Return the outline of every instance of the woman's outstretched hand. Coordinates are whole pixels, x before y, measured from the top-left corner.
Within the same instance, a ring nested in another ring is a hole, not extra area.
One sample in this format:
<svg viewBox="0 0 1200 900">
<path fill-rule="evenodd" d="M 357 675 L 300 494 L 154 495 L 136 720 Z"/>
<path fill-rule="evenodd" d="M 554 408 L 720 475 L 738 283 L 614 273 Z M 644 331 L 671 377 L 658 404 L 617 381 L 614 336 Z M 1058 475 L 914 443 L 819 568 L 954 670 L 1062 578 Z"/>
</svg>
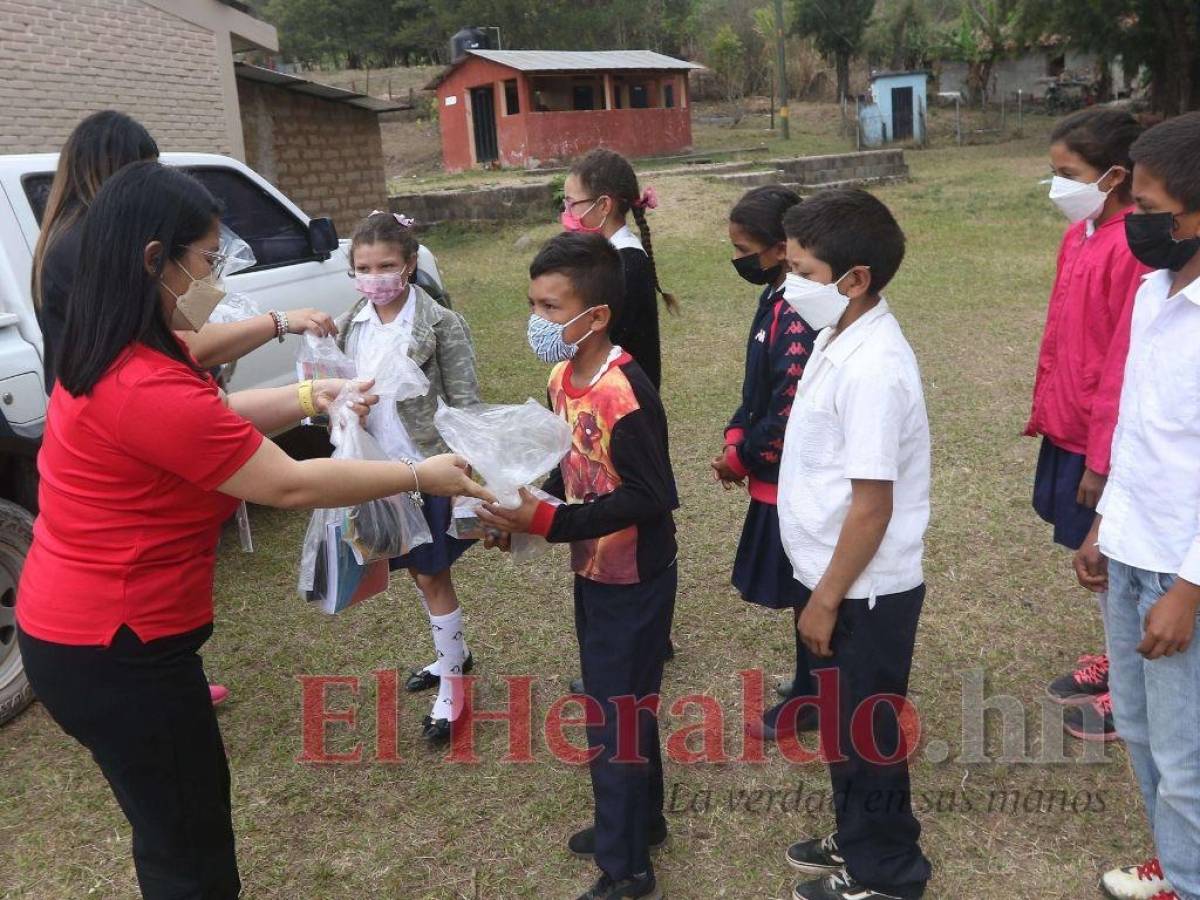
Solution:
<svg viewBox="0 0 1200 900">
<path fill-rule="evenodd" d="M 478 498 L 490 503 L 496 503 L 496 497 L 489 491 L 470 477 L 470 468 L 465 459 L 453 454 L 435 456 L 416 465 L 421 492 L 437 496 L 453 497 L 462 496 Z"/>
</svg>

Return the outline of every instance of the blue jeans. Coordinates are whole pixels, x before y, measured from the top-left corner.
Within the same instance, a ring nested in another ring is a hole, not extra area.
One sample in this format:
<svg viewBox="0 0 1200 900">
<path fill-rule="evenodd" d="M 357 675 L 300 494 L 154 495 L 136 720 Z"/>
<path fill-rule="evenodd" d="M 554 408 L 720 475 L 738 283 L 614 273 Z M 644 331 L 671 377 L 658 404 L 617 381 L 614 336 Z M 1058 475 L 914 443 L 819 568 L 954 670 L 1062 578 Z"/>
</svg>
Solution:
<svg viewBox="0 0 1200 900">
<path fill-rule="evenodd" d="M 1200 645 L 1195 639 L 1186 652 L 1149 661 L 1135 651 L 1143 636 L 1143 622 L 1154 603 L 1174 585 L 1175 576 L 1138 569 L 1109 560 L 1109 591 L 1103 604 L 1110 665 L 1110 681 L 1116 729 L 1126 744 L 1146 807 L 1164 874 L 1176 893 L 1185 900 L 1200 900 Z"/>
</svg>

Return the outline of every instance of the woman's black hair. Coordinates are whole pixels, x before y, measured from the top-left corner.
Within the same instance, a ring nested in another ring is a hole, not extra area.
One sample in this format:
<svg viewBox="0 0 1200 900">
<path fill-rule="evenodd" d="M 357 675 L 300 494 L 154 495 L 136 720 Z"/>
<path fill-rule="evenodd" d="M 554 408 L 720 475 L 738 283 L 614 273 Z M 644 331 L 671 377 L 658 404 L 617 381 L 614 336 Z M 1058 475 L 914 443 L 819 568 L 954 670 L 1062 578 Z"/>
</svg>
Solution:
<svg viewBox="0 0 1200 900">
<path fill-rule="evenodd" d="M 572 164 L 570 172 L 578 177 L 584 188 L 596 196 L 609 196 L 614 200 L 617 215 L 623 217 L 631 211 L 639 230 L 641 242 L 648 258 L 655 289 L 662 297 L 664 303 L 670 312 L 679 313 L 678 299 L 672 293 L 664 291 L 659 282 L 650 233 L 637 176 L 628 160 L 617 152 L 604 148 L 598 148 L 590 151 Z"/>
<path fill-rule="evenodd" d="M 1102 174 L 1116 165 L 1125 169 L 1126 177 L 1117 190 L 1120 197 L 1132 200 L 1132 174 L 1133 162 L 1130 151 L 1132 146 L 1142 133 L 1142 126 L 1132 114 L 1124 110 L 1105 108 L 1090 108 L 1073 113 L 1057 123 L 1051 134 L 1050 145 L 1061 143 Z"/>
<path fill-rule="evenodd" d="M 794 191 L 779 185 L 766 185 L 751 189 L 736 203 L 729 215 L 729 221 L 739 226 L 757 242 L 767 247 L 771 247 L 787 240 L 782 219 L 789 209 L 802 201 Z"/>
<path fill-rule="evenodd" d="M 32 293 L 35 304 L 40 308 L 42 301 L 42 271 L 46 255 L 62 233 L 79 221 L 98 193 L 104 181 L 127 164 L 159 157 L 159 147 L 145 127 L 124 113 L 112 110 L 103 110 L 87 116 L 77 124 L 61 149 L 57 169 L 42 216 L 32 271 Z"/>
<path fill-rule="evenodd" d="M 85 217 L 81 237 L 80 263 L 70 296 L 58 366 L 59 383 L 74 397 L 90 393 L 120 355 L 133 344 L 139 342 L 202 374 L 172 331 L 160 298 L 160 279 L 168 261 L 179 259 L 190 245 L 215 228 L 220 211 L 219 204 L 199 181 L 179 170 L 150 160 L 127 165 L 104 183 Z M 145 247 L 156 240 L 164 247 L 150 272 L 145 263 Z"/>
</svg>

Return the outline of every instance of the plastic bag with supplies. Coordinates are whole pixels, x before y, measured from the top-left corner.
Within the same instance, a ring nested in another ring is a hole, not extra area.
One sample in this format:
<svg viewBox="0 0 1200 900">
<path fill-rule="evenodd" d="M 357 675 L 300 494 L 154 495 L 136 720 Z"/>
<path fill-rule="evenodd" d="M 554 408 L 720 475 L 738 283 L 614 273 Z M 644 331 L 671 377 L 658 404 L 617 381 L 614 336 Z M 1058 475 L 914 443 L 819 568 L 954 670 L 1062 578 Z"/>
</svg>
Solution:
<svg viewBox="0 0 1200 900">
<path fill-rule="evenodd" d="M 511 557 L 514 561 L 520 563 L 535 559 L 549 551 L 551 544 L 544 538 L 539 535 L 526 533 L 518 534 L 513 533 L 511 537 L 510 551 Z M 556 507 L 562 505 L 563 501 L 536 487 L 527 487 L 528 491 L 539 500 Z"/>
<path fill-rule="evenodd" d="M 355 362 L 339 349 L 335 339 L 330 336 L 319 337 L 307 331 L 301 338 L 296 363 L 298 381 L 328 378 L 340 378 L 353 379 L 358 374 Z"/>
<path fill-rule="evenodd" d="M 435 424 L 448 446 L 456 453 L 465 458 L 496 496 L 500 506 L 513 509 L 520 504 L 519 489 L 538 480 L 558 465 L 571 447 L 571 429 L 565 420 L 530 398 L 524 404 L 485 406 L 469 409 L 451 408 L 441 401 L 435 416 Z"/>
<path fill-rule="evenodd" d="M 410 494 L 400 494 L 344 508 L 314 510 L 302 547 L 298 590 L 305 599 L 321 603 L 327 612 L 336 612 L 356 601 L 352 599 L 358 584 L 368 572 L 365 567 L 380 561 L 386 569 L 386 559 L 407 554 L 415 547 L 431 542 L 432 537 L 419 504 Z M 358 392 L 357 384 L 345 386 L 330 408 L 331 442 L 334 446 L 333 458 L 387 461 L 387 456 L 362 426 L 350 400 Z"/>
<path fill-rule="evenodd" d="M 361 379 L 373 379 L 372 393 L 379 395 L 381 402 L 396 402 L 423 396 L 429 391 L 430 383 L 424 372 L 408 355 L 409 336 L 406 332 L 398 330 L 388 330 L 388 339 L 370 342 L 358 355 L 357 376 Z"/>
</svg>

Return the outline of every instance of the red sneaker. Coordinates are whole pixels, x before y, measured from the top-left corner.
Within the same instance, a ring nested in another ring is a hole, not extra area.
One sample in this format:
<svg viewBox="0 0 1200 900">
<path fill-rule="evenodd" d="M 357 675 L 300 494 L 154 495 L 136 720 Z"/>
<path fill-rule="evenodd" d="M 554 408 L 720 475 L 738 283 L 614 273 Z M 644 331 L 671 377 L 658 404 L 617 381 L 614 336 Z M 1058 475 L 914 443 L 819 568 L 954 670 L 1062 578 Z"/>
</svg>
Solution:
<svg viewBox="0 0 1200 900">
<path fill-rule="evenodd" d="M 1080 656 L 1075 671 L 1058 677 L 1047 686 L 1047 694 L 1054 702 L 1064 705 L 1087 705 L 1098 696 L 1108 693 L 1109 660 L 1106 654 Z"/>
<path fill-rule="evenodd" d="M 229 696 L 229 691 L 225 686 L 217 684 L 209 684 L 210 698 L 213 706 L 218 706 L 224 702 Z"/>
<path fill-rule="evenodd" d="M 1103 742 L 1119 740 L 1113 721 L 1111 695 L 1106 693 L 1097 697 L 1087 706 L 1070 706 L 1064 712 L 1064 729 L 1072 736 L 1081 740 Z"/>
<path fill-rule="evenodd" d="M 1115 900 L 1168 900 L 1175 896 L 1165 878 L 1158 858 L 1154 857 L 1142 864 L 1120 867 L 1107 872 L 1101 877 L 1100 888 L 1104 895 Z"/>
</svg>

